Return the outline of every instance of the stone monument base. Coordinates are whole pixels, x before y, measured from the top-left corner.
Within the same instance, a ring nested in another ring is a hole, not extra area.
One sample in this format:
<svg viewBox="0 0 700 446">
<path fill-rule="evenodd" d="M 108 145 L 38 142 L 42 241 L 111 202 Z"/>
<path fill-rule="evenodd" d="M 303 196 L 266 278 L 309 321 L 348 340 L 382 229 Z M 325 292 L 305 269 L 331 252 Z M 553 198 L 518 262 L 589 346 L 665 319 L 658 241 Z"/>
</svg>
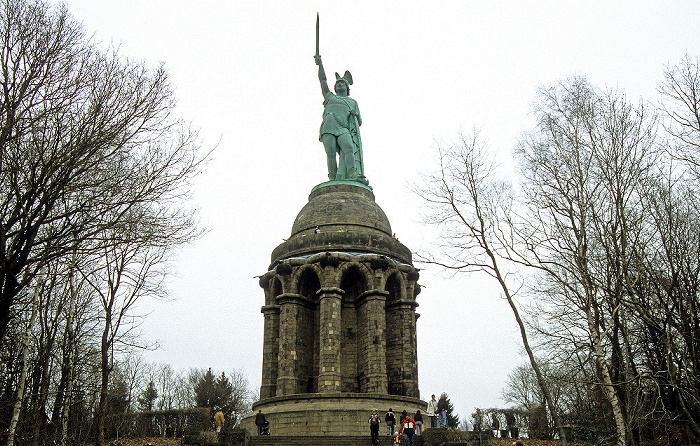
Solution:
<svg viewBox="0 0 700 446">
<path fill-rule="evenodd" d="M 369 417 L 373 409 L 377 409 L 381 420 L 380 434 L 386 435 L 385 413 L 391 408 L 395 415 L 398 424 L 403 409 L 412 416 L 419 410 L 424 414 L 428 404 L 418 398 L 390 395 L 350 393 L 314 393 L 289 395 L 264 399 L 252 405 L 253 412 L 242 419 L 239 426 L 246 429 L 253 435 L 257 435 L 257 428 L 255 424 L 255 416 L 261 409 L 270 425 L 270 435 L 307 436 L 340 436 L 369 434 Z M 424 416 L 424 427 L 426 419 L 429 427 L 430 420 Z"/>
</svg>

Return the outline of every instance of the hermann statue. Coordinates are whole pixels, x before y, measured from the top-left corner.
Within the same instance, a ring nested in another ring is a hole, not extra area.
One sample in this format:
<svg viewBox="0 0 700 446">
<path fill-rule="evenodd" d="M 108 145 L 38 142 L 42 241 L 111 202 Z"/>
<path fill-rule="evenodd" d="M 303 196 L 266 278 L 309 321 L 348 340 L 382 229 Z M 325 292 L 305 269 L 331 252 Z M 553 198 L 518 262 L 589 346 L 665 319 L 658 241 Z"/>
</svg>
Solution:
<svg viewBox="0 0 700 446">
<path fill-rule="evenodd" d="M 328 177 L 330 181 L 343 180 L 358 181 L 368 185 L 364 173 L 362 146 L 359 128 L 362 122 L 357 102 L 349 96 L 349 86 L 353 84 L 352 74 L 348 71 L 341 77 L 336 71 L 334 88 L 335 94 L 330 91 L 320 55 L 318 53 L 318 20 L 317 23 L 317 51 L 314 59 L 319 68 L 318 75 L 324 100 L 324 109 L 322 123 L 320 127 L 319 138 L 325 148 L 327 159 Z"/>
</svg>

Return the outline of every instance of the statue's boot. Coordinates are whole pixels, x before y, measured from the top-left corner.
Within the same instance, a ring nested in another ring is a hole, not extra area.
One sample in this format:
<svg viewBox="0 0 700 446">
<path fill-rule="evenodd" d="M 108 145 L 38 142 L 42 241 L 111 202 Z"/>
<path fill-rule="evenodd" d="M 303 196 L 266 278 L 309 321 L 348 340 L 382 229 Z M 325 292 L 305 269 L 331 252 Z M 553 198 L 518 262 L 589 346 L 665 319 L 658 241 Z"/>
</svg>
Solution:
<svg viewBox="0 0 700 446">
<path fill-rule="evenodd" d="M 357 180 L 358 178 L 358 176 L 355 168 L 354 167 L 348 170 L 348 178 L 346 179 L 353 180 Z"/>
</svg>

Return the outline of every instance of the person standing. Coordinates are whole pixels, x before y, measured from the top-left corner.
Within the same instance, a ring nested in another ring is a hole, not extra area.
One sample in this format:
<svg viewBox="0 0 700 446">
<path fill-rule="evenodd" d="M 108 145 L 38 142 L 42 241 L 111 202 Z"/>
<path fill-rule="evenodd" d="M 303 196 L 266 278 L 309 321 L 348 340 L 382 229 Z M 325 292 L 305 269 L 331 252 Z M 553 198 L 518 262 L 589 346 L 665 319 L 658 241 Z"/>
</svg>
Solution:
<svg viewBox="0 0 700 446">
<path fill-rule="evenodd" d="M 386 414 L 385 419 L 385 421 L 387 425 L 387 435 L 391 435 L 393 436 L 395 429 L 396 421 L 395 416 L 392 411 L 392 408 L 389 408 L 389 410 Z"/>
<path fill-rule="evenodd" d="M 415 432 L 415 421 L 408 416 L 402 421 L 400 433 L 404 436 L 404 442 L 405 446 L 413 446 L 413 436 Z"/>
<path fill-rule="evenodd" d="M 255 418 L 255 423 L 258 428 L 258 436 L 262 435 L 264 424 L 265 426 L 266 420 L 264 414 L 263 415 L 261 408 Z"/>
<path fill-rule="evenodd" d="M 496 436 L 497 439 L 500 428 L 500 422 L 496 414 L 492 414 L 492 420 L 491 429 L 493 432 L 495 438 Z"/>
<path fill-rule="evenodd" d="M 437 404 L 437 410 L 439 418 L 439 423 L 441 428 L 447 428 L 447 415 L 448 405 L 445 393 L 442 393 L 440 398 Z"/>
<path fill-rule="evenodd" d="M 420 410 L 417 410 L 415 415 L 414 416 L 414 420 L 416 424 L 416 435 L 418 436 L 422 435 L 423 429 L 423 418 L 421 414 Z"/>
<path fill-rule="evenodd" d="M 222 409 L 217 407 L 217 411 L 215 414 L 214 419 L 217 433 L 220 433 L 224 425 L 225 419 Z"/>
<path fill-rule="evenodd" d="M 438 426 L 437 421 L 437 401 L 435 395 L 431 395 L 431 399 L 428 403 L 426 415 L 430 417 L 431 423 L 431 428 L 435 428 Z"/>
<path fill-rule="evenodd" d="M 379 436 L 378 432 L 379 432 L 380 419 L 376 409 L 373 409 L 372 413 L 369 418 L 370 429 L 372 445 L 375 446 L 379 444 Z"/>
<path fill-rule="evenodd" d="M 483 418 L 482 413 L 480 408 L 476 408 L 476 412 L 471 416 L 474 420 L 474 431 L 479 432 L 482 430 Z"/>
</svg>

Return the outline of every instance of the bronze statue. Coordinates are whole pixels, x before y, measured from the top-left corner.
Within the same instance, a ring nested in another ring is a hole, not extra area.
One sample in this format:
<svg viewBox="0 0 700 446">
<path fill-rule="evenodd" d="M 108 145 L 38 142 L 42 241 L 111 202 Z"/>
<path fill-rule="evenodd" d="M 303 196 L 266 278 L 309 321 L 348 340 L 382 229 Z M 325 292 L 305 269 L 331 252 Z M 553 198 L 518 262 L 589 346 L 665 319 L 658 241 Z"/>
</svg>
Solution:
<svg viewBox="0 0 700 446">
<path fill-rule="evenodd" d="M 335 94 L 330 91 L 318 48 L 318 17 L 317 15 L 316 54 L 314 58 L 319 68 L 318 75 L 324 100 L 323 120 L 320 128 L 319 139 L 323 144 L 327 155 L 328 176 L 330 181 L 343 180 L 353 180 L 368 184 L 364 176 L 364 170 L 362 152 L 362 146 L 359 128 L 362 122 L 357 102 L 349 96 L 349 86 L 353 84 L 352 74 L 348 71 L 341 77 L 336 71 L 334 88 Z M 336 154 L 340 155 L 336 162 Z"/>
</svg>

